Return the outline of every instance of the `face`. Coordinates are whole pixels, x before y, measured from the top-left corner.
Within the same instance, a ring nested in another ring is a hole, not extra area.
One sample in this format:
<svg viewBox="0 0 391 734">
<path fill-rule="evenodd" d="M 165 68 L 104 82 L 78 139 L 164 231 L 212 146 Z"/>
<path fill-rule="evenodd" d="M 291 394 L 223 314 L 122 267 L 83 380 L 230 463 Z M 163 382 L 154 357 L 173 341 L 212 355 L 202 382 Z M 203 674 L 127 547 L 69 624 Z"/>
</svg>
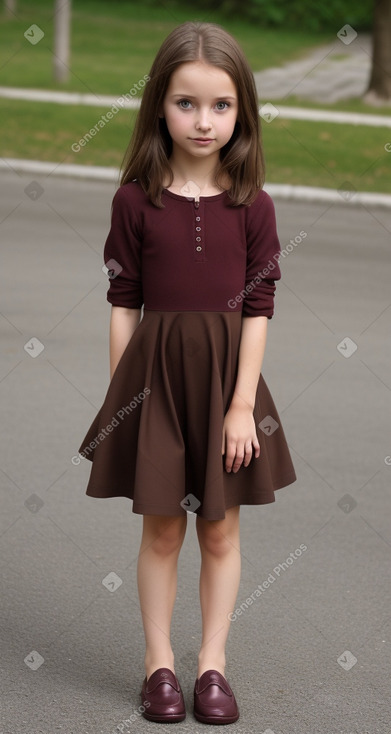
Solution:
<svg viewBox="0 0 391 734">
<path fill-rule="evenodd" d="M 172 73 L 163 104 L 162 111 L 176 152 L 181 151 L 196 157 L 206 157 L 219 151 L 230 139 L 234 130 L 238 109 L 238 102 L 235 84 L 229 75 L 224 70 L 199 61 L 183 63 Z"/>
</svg>

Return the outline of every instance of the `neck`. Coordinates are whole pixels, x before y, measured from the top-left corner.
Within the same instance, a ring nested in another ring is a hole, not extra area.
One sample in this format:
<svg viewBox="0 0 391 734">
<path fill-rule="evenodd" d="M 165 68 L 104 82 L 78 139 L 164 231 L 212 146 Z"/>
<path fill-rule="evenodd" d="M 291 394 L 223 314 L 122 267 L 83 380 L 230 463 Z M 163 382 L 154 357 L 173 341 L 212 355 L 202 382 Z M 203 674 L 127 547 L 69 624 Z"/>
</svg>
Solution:
<svg viewBox="0 0 391 734">
<path fill-rule="evenodd" d="M 174 184 L 181 186 L 192 180 L 202 190 L 214 186 L 214 174 L 219 162 L 219 156 L 218 152 L 207 157 L 199 158 L 192 156 L 188 156 L 181 151 L 179 152 L 174 149 L 169 161 L 174 177 Z"/>
</svg>

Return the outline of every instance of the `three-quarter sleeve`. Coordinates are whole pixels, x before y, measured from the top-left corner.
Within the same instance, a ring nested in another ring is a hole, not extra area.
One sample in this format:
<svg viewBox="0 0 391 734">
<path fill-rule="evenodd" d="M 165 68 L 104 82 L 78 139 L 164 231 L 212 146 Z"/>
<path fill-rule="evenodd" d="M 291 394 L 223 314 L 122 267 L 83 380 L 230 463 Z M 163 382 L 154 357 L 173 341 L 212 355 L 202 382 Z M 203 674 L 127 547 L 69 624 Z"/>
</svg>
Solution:
<svg viewBox="0 0 391 734">
<path fill-rule="evenodd" d="M 279 256 L 281 249 L 276 227 L 276 221 L 274 205 L 270 196 L 263 189 L 256 201 L 248 208 L 247 227 L 247 255 L 245 296 L 243 304 L 243 316 L 266 316 L 272 318 L 274 310 L 275 281 L 281 279 L 281 274 L 279 266 Z"/>
<path fill-rule="evenodd" d="M 110 284 L 107 294 L 107 299 L 112 305 L 130 308 L 140 308 L 143 304 L 143 294 L 141 274 L 141 243 L 136 220 L 136 213 L 133 209 L 129 197 L 129 190 L 121 186 L 114 196 L 112 204 L 111 227 L 104 248 L 104 262 L 108 270 Z"/>
</svg>

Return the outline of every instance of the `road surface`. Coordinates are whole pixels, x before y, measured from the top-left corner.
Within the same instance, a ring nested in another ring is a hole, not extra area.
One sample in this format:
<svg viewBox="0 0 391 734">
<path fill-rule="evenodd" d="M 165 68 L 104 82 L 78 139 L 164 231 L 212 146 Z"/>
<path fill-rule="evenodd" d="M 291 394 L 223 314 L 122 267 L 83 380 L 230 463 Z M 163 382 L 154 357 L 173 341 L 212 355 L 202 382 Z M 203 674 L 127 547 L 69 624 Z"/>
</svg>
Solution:
<svg viewBox="0 0 391 734">
<path fill-rule="evenodd" d="M 365 207 L 276 201 L 279 235 L 285 252 L 263 372 L 279 411 L 298 475 L 297 483 L 277 491 L 275 504 L 241 508 L 242 578 L 228 643 L 226 675 L 236 694 L 241 713 L 239 721 L 228 728 L 232 734 L 388 734 L 390 718 L 390 483 L 391 479 L 390 262 L 391 211 Z M 113 184 L 11 173 L 1 173 L 1 364 L 0 373 L 1 517 L 0 521 L 2 673 L 2 713 L 0 731 L 4 734 L 112 734 L 116 732 L 156 732 L 158 726 L 139 717 L 144 646 L 136 586 L 136 565 L 142 518 L 132 513 L 129 499 L 95 500 L 84 495 L 90 464 L 71 461 L 107 389 L 109 305 L 106 301 L 107 279 L 102 270 L 102 248 L 108 231 Z M 173 648 L 188 709 L 187 719 L 174 727 L 178 734 L 215 731 L 192 718 L 192 698 L 200 633 L 198 590 L 199 555 L 193 515 L 189 514 L 187 534 L 180 558 L 179 581 L 173 624 Z"/>
</svg>

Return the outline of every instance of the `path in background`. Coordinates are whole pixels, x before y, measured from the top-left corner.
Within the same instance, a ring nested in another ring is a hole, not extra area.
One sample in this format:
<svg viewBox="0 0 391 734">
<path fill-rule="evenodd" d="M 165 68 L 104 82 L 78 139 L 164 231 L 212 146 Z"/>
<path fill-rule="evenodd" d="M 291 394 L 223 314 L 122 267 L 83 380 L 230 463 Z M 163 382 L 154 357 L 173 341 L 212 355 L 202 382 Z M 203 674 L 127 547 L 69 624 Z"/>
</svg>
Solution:
<svg viewBox="0 0 391 734">
<path fill-rule="evenodd" d="M 350 40 L 353 35 L 348 30 L 343 42 L 337 36 L 333 43 L 317 48 L 303 59 L 285 64 L 281 67 L 267 69 L 254 74 L 259 97 L 264 101 L 275 99 L 281 99 L 292 95 L 317 102 L 330 103 L 364 95 L 368 83 L 371 64 L 371 37 L 364 34 L 358 34 L 354 40 Z"/>
</svg>

